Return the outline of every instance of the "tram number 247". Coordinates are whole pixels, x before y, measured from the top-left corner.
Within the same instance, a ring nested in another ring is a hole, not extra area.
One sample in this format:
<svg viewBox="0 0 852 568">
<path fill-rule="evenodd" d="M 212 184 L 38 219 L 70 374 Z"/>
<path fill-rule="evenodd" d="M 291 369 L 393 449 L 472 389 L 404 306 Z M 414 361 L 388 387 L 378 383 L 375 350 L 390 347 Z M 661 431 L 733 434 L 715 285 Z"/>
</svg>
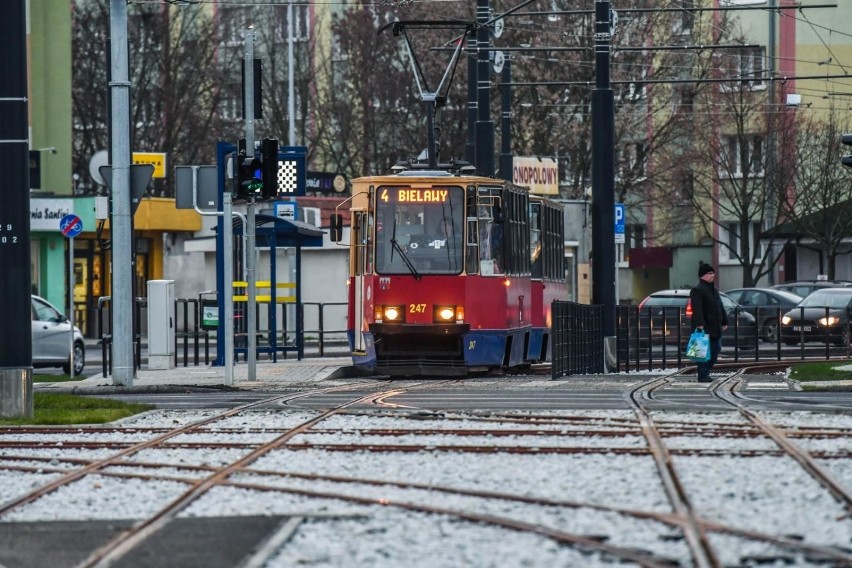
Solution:
<svg viewBox="0 0 852 568">
<path fill-rule="evenodd" d="M 409 304 L 409 313 L 425 313 L 426 309 L 426 304 Z"/>
</svg>

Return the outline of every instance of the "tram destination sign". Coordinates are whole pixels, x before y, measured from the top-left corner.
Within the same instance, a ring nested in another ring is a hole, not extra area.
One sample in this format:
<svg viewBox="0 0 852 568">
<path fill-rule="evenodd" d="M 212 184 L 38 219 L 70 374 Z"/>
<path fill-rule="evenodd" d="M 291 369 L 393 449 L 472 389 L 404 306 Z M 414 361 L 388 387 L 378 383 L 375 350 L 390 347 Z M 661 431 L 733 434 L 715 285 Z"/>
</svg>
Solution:
<svg viewBox="0 0 852 568">
<path fill-rule="evenodd" d="M 395 201 L 399 203 L 442 203 L 448 201 L 450 190 L 448 189 L 433 188 L 427 189 L 405 189 L 399 188 L 396 192 L 392 192 L 387 189 L 382 189 L 379 197 L 383 202 Z"/>
</svg>

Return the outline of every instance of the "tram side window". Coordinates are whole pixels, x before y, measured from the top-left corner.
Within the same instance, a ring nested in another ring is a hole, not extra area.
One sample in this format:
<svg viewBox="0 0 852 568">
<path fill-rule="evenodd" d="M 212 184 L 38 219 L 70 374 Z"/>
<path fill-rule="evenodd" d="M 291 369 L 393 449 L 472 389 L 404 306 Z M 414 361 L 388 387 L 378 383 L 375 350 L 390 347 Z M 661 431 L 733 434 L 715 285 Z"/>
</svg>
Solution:
<svg viewBox="0 0 852 568">
<path fill-rule="evenodd" d="M 529 224 L 530 232 L 530 250 L 531 276 L 534 278 L 541 278 L 543 273 L 543 260 L 546 261 L 546 255 L 542 254 L 543 243 L 542 242 L 541 217 L 541 212 L 542 208 L 540 203 L 534 203 L 530 205 L 530 220 Z"/>
<path fill-rule="evenodd" d="M 480 202 L 478 207 L 479 229 L 479 266 L 481 275 L 490 275 L 503 274 L 505 268 L 503 248 L 504 234 L 504 224 L 495 222 L 494 209 L 498 206 L 499 192 L 494 195 L 487 193 L 480 193 Z"/>
<path fill-rule="evenodd" d="M 508 274 L 517 275 L 526 275 L 530 273 L 530 244 L 528 195 L 524 192 L 509 189 L 506 194 L 507 207 L 505 218 L 505 222 L 508 240 L 506 248 L 509 252 L 508 264 L 505 270 Z"/>
<path fill-rule="evenodd" d="M 565 278 L 564 227 L 561 209 L 554 207 L 544 207 L 542 221 L 542 237 L 544 252 L 543 278 L 560 281 Z"/>
<path fill-rule="evenodd" d="M 365 261 L 365 273 L 370 274 L 373 272 L 373 229 L 374 219 L 372 214 L 368 215 L 366 220 L 367 226 L 365 230 L 365 245 L 364 249 Z"/>
<path fill-rule="evenodd" d="M 466 232 L 467 238 L 465 257 L 466 272 L 469 274 L 478 274 L 480 269 L 479 256 L 479 236 L 477 212 L 477 199 L 476 188 L 473 186 L 468 186 L 466 196 L 466 218 L 467 228 Z"/>
</svg>

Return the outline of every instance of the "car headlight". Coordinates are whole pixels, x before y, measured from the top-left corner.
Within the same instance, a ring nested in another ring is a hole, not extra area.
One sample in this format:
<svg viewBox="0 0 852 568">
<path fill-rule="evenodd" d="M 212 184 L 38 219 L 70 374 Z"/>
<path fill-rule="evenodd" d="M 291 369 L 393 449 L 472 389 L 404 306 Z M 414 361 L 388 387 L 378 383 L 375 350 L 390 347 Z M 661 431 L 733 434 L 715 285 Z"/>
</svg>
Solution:
<svg viewBox="0 0 852 568">
<path fill-rule="evenodd" d="M 374 313 L 376 322 L 381 323 L 386 320 L 389 323 L 400 323 L 404 322 L 404 311 L 401 306 L 389 305 L 376 305 Z"/>
<path fill-rule="evenodd" d="M 818 323 L 821 325 L 827 326 L 831 326 L 840 322 L 840 318 L 835 316 L 829 316 L 818 319 Z"/>
<path fill-rule="evenodd" d="M 463 306 L 451 305 L 435 305 L 433 312 L 433 322 L 438 323 L 446 323 L 454 321 L 457 323 L 464 323 L 464 310 Z"/>
<path fill-rule="evenodd" d="M 792 321 L 790 317 L 786 315 L 782 317 L 781 320 L 782 325 L 789 325 L 791 322 Z"/>
</svg>

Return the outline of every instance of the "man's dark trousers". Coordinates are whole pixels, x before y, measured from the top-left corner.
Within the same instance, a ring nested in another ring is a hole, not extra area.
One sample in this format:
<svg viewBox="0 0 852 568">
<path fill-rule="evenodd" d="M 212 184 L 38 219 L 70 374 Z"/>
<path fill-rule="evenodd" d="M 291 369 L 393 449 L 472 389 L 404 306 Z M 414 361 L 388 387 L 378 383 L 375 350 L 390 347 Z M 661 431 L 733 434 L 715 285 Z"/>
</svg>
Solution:
<svg viewBox="0 0 852 568">
<path fill-rule="evenodd" d="M 697 379 L 701 382 L 710 382 L 710 371 L 716 362 L 721 349 L 721 337 L 709 337 L 711 358 L 706 362 L 697 362 Z"/>
</svg>

